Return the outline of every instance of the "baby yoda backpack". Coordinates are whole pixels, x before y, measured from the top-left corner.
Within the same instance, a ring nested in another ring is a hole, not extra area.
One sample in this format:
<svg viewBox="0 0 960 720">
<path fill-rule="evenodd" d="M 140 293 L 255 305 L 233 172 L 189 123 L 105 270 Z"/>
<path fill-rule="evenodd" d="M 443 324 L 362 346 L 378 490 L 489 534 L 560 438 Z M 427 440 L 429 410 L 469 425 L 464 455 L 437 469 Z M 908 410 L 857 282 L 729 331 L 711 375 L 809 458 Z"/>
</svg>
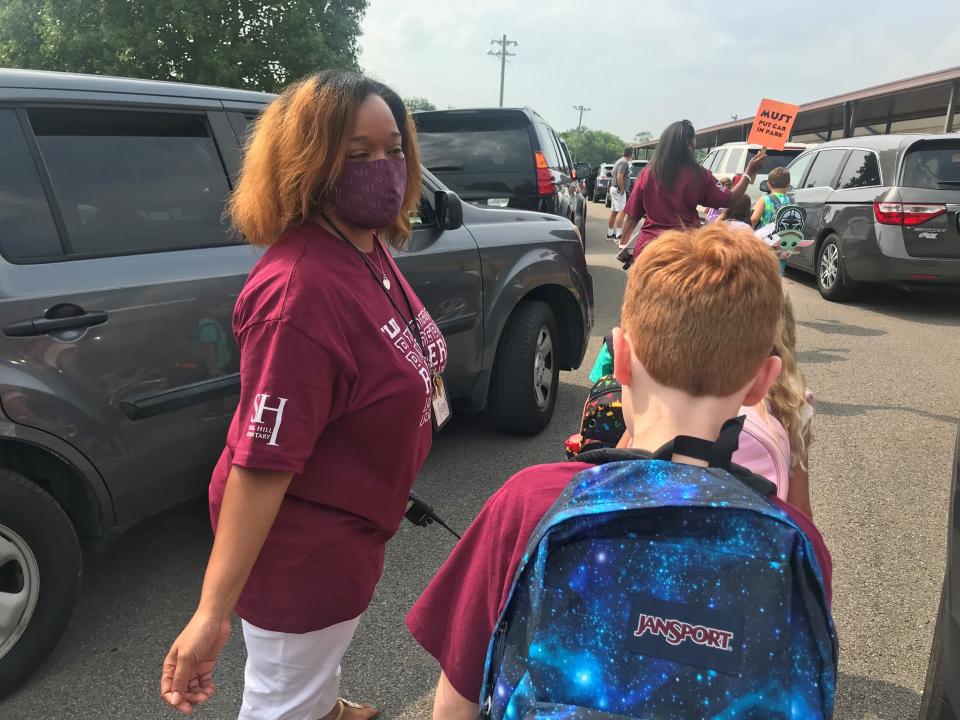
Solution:
<svg viewBox="0 0 960 720">
<path fill-rule="evenodd" d="M 836 637 L 819 565 L 810 539 L 784 510 L 770 502 L 773 484 L 730 462 L 743 418 L 727 423 L 716 444 L 682 435 L 653 454 L 612 449 L 587 451 L 576 458 L 595 466 L 576 475 L 533 532 L 488 649 L 481 700 L 481 718 L 521 720 L 825 720 L 832 717 L 837 673 Z M 709 461 L 709 468 L 671 463 L 674 453 Z"/>
</svg>

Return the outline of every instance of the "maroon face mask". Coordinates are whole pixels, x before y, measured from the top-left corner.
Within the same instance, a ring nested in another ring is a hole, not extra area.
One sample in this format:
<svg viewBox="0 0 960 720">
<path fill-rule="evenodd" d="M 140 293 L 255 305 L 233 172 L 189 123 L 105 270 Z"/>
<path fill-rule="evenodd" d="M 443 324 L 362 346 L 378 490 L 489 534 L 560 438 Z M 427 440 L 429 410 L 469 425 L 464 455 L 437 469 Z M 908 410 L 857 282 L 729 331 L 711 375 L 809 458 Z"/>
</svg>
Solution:
<svg viewBox="0 0 960 720">
<path fill-rule="evenodd" d="M 399 215 L 404 198 L 406 181 L 406 160 L 400 156 L 371 161 L 348 161 L 339 180 L 334 197 L 334 203 L 338 215 L 353 227 L 365 229 L 375 229 L 390 226 Z"/>
</svg>

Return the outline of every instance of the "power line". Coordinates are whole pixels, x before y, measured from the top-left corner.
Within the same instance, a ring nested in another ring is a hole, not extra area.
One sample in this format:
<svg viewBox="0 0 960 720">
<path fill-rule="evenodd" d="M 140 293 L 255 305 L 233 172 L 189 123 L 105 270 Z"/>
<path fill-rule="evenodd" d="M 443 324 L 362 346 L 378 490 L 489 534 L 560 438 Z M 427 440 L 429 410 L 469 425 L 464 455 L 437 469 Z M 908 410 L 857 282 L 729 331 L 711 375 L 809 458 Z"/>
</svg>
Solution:
<svg viewBox="0 0 960 720">
<path fill-rule="evenodd" d="M 573 106 L 573 110 L 574 109 L 579 111 L 579 117 L 577 129 L 578 135 L 581 131 L 582 125 L 582 121 L 584 112 L 588 112 L 592 109 L 579 104 L 578 106 Z"/>
<path fill-rule="evenodd" d="M 455 93 L 479 103 L 486 102 L 481 98 L 451 87 L 446 86 L 424 79 L 420 76 L 414 75 L 367 60 L 363 60 L 363 65 L 371 65 L 378 69 L 379 71 L 402 76 L 446 91 Z"/>
<path fill-rule="evenodd" d="M 495 57 L 499 57 L 501 62 L 500 91 L 499 106 L 503 107 L 505 72 L 505 66 L 507 58 L 515 56 L 515 53 L 510 53 L 507 49 L 508 46 L 518 46 L 517 41 L 509 41 L 505 33 L 500 40 L 492 39 L 490 44 L 501 46 L 499 51 L 488 50 L 487 54 Z"/>
</svg>

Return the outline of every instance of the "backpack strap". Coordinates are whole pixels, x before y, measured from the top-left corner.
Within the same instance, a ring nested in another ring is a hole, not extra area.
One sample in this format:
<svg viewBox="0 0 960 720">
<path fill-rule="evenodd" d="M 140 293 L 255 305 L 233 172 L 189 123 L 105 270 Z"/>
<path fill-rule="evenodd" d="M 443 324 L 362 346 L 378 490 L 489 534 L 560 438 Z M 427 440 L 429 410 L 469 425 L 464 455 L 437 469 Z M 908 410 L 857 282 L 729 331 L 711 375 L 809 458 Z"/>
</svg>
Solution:
<svg viewBox="0 0 960 720">
<path fill-rule="evenodd" d="M 574 457 L 573 461 L 597 465 L 638 460 L 652 460 L 671 461 L 673 455 L 678 454 L 708 462 L 708 466 L 725 470 L 762 496 L 776 495 L 776 484 L 763 477 L 755 474 L 748 469 L 732 463 L 732 456 L 739 446 L 739 438 L 746 416 L 739 416 L 724 423 L 717 440 L 713 442 L 704 439 L 687 436 L 678 436 L 653 453 L 639 449 L 602 448 L 584 451 Z"/>
<path fill-rule="evenodd" d="M 606 346 L 608 352 L 612 361 L 614 357 L 613 335 L 612 332 L 604 336 L 603 341 Z"/>
</svg>

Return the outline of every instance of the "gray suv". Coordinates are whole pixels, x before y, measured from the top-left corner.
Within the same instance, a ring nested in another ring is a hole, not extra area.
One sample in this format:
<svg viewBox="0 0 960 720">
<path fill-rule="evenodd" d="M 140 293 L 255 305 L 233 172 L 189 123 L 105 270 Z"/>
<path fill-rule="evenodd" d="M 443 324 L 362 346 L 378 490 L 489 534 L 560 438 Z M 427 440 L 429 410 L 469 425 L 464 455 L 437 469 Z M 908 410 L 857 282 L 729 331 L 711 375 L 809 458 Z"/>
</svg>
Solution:
<svg viewBox="0 0 960 720">
<path fill-rule="evenodd" d="M 0 695 L 6 694 L 38 666 L 64 629 L 77 595 L 81 571 L 81 541 L 102 543 L 137 522 L 203 492 L 223 444 L 239 388 L 237 348 L 231 331 L 231 309 L 258 252 L 229 233 L 222 218 L 224 202 L 240 163 L 240 146 L 249 122 L 273 96 L 207 87 L 50 73 L 0 70 Z M 446 386 L 463 407 L 488 408 L 500 428 L 525 433 L 537 433 L 550 421 L 557 397 L 560 370 L 580 366 L 593 320 L 593 290 L 578 230 L 564 217 L 514 210 L 470 207 L 425 171 L 422 202 L 410 245 L 396 259 L 449 341 Z"/>
</svg>

